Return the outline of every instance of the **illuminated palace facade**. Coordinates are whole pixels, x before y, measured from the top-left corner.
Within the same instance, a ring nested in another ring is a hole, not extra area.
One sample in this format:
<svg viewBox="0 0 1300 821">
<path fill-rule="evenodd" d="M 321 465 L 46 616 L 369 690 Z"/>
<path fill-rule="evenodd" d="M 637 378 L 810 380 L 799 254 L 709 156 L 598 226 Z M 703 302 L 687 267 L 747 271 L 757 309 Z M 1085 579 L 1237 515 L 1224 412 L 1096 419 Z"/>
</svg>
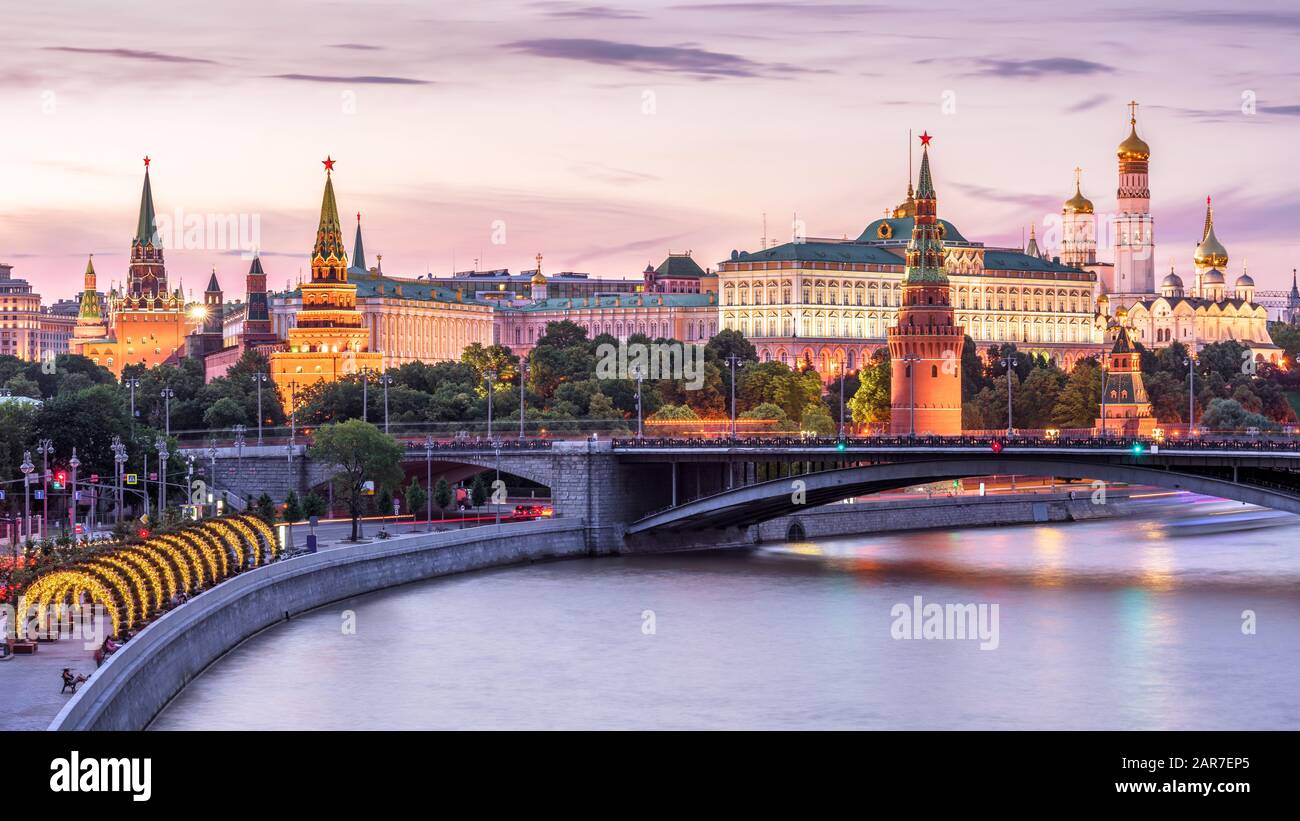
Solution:
<svg viewBox="0 0 1300 821">
<path fill-rule="evenodd" d="M 112 288 L 107 299 L 107 316 L 101 311 L 96 290 L 96 275 L 92 264 L 88 263 L 80 312 L 71 345 L 72 349 L 119 376 L 127 364 L 139 364 L 147 368 L 166 363 L 174 363 L 186 353 L 186 337 L 203 319 L 191 316 L 180 288 L 169 290 L 162 241 L 158 235 L 149 172 L 149 159 L 145 158 L 145 174 L 135 237 L 132 241 L 126 286 L 122 292 Z"/>
<path fill-rule="evenodd" d="M 887 329 L 896 324 L 904 286 L 906 249 L 916 226 L 917 204 L 910 185 L 904 202 L 867 226 L 855 240 L 801 239 L 756 252 L 735 252 L 719 266 L 721 328 L 739 330 L 755 344 L 761 360 L 777 360 L 792 366 L 813 367 L 828 379 L 841 367 L 854 371 L 878 349 L 884 347 Z M 980 348 L 997 343 L 1015 343 L 1020 350 L 1045 355 L 1067 370 L 1079 359 L 1103 352 L 1104 328 L 1095 312 L 1099 288 L 1097 274 L 1043 257 L 1033 239 L 1026 250 L 989 247 L 966 239 L 951 221 L 937 220 L 943 253 L 943 269 L 952 287 L 955 320 Z"/>
</svg>

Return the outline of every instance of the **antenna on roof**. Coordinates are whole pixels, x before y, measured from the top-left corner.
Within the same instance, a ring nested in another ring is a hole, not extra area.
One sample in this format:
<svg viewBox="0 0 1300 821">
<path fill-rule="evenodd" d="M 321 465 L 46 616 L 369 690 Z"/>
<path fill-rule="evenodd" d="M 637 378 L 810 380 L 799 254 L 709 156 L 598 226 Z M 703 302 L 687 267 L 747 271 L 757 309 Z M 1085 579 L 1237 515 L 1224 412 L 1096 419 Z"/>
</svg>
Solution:
<svg viewBox="0 0 1300 821">
<path fill-rule="evenodd" d="M 760 250 L 765 250 L 767 247 L 767 221 L 765 210 L 762 214 L 762 232 Z"/>
<path fill-rule="evenodd" d="M 909 129 L 908 142 L 908 175 L 907 186 L 910 190 L 912 184 L 913 174 L 913 133 L 912 129 Z"/>
</svg>

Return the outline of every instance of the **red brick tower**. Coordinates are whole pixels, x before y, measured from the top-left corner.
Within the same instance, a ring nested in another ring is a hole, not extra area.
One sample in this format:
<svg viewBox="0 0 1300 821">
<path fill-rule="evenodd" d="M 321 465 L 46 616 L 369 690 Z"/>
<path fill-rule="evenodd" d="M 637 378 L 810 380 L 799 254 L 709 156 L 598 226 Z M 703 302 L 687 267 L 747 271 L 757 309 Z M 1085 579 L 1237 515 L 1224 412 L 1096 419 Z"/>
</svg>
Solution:
<svg viewBox="0 0 1300 821">
<path fill-rule="evenodd" d="M 944 252 L 928 158 L 928 144 L 931 138 L 928 134 L 921 134 L 923 155 L 915 198 L 916 215 L 911 240 L 906 251 L 906 270 L 897 325 L 888 329 L 887 335 L 891 361 L 891 433 L 896 435 L 917 434 L 959 435 L 961 431 L 961 358 L 965 329 L 955 324 L 950 285 L 944 270 Z"/>
</svg>

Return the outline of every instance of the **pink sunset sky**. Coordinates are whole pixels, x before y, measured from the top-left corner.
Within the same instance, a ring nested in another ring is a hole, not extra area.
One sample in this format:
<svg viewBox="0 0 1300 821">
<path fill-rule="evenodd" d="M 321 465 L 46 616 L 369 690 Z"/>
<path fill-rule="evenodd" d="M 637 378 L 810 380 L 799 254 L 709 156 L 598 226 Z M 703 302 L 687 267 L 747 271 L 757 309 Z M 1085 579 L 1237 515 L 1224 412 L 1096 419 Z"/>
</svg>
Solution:
<svg viewBox="0 0 1300 821">
<path fill-rule="evenodd" d="M 147 153 L 159 213 L 256 217 L 264 265 L 276 290 L 304 270 L 315 233 L 326 154 L 338 160 L 334 180 L 350 244 L 353 212 L 362 211 L 368 263 L 382 252 L 385 273 L 410 276 L 474 268 L 530 269 L 539 250 L 547 272 L 571 270 L 621 278 L 688 248 L 705 267 L 760 244 L 766 211 L 769 238 L 788 240 L 796 212 L 810 236 L 851 237 L 903 197 L 907 181 L 907 129 L 929 130 L 940 213 L 972 240 L 1019 246 L 1024 227 L 1058 215 L 1078 165 L 1100 216 L 1115 211 L 1116 144 L 1127 135 L 1128 99 L 1139 100 L 1139 132 L 1150 144 L 1158 270 L 1189 271 L 1207 194 L 1215 196 L 1217 234 L 1231 254 L 1230 281 L 1245 261 L 1262 290 L 1289 287 L 1292 267 L 1300 263 L 1300 179 L 1293 157 L 1300 124 L 1300 12 L 1284 3 L 1239 9 L 1215 3 L 1076 4 L 1012 3 L 890 5 L 846 2 L 355 2 L 193 2 L 106 4 L 88 1 L 26 4 L 6 11 L 0 77 L 5 151 L 0 152 L 0 254 L 50 302 L 78 291 L 87 253 L 94 253 L 101 286 L 123 279 Z M 170 277 L 197 294 L 214 265 L 229 297 L 241 297 L 247 260 L 219 246 L 169 250 Z"/>
</svg>

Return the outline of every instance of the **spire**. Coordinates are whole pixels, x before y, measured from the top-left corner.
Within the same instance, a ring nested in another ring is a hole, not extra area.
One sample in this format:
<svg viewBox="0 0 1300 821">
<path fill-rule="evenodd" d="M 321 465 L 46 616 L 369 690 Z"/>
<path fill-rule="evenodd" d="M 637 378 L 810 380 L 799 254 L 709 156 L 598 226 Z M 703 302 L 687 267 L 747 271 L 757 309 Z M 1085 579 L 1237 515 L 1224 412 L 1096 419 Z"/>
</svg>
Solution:
<svg viewBox="0 0 1300 821">
<path fill-rule="evenodd" d="M 221 289 L 218 282 L 215 265 L 212 270 L 209 282 L 205 292 L 209 293 L 219 293 Z"/>
<path fill-rule="evenodd" d="M 1030 236 L 1028 244 L 1025 250 L 1025 254 L 1031 256 L 1038 258 L 1042 256 L 1036 241 L 1035 225 L 1031 224 L 1030 227 Z"/>
<path fill-rule="evenodd" d="M 928 146 L 932 136 L 924 132 L 920 137 L 923 151 L 916 194 L 916 210 L 911 239 L 905 253 L 905 284 L 947 284 L 947 278 L 943 270 L 944 260 L 941 226 L 937 219 L 937 200 L 933 185 L 928 154 Z"/>
<path fill-rule="evenodd" d="M 98 323 L 101 318 L 100 304 L 97 292 L 96 272 L 93 267 L 93 253 L 89 258 L 84 274 L 84 287 L 80 302 L 78 318 L 78 324 L 85 324 Z"/>
<path fill-rule="evenodd" d="M 249 272 L 250 275 L 265 275 L 260 260 L 260 256 L 255 256 L 251 264 Z"/>
<path fill-rule="evenodd" d="M 367 270 L 362 238 L 361 225 L 361 213 L 357 212 L 357 222 L 354 245 L 352 256 L 352 268 L 363 272 Z"/>
<path fill-rule="evenodd" d="M 927 133 L 923 133 L 920 138 L 923 146 L 923 153 L 916 195 L 916 199 L 934 199 L 935 196 L 928 157 L 928 145 L 932 136 Z"/>
<path fill-rule="evenodd" d="M 156 218 L 149 173 L 150 158 L 144 157 L 145 173 L 135 242 L 141 245 L 152 244 L 156 246 L 161 245 L 156 230 Z"/>
<path fill-rule="evenodd" d="M 1229 259 L 1226 249 L 1218 240 L 1215 234 L 1211 198 L 1207 195 L 1206 202 L 1206 214 L 1202 239 L 1195 249 L 1194 261 L 1198 266 L 1223 269 L 1227 266 Z"/>
<path fill-rule="evenodd" d="M 1213 228 L 1213 216 L 1211 196 L 1207 195 L 1206 200 L 1206 213 L 1202 235 L 1202 241 L 1207 237 Z"/>
<path fill-rule="evenodd" d="M 323 163 L 326 169 L 327 175 L 323 193 L 319 224 L 313 253 L 313 257 L 324 262 L 332 260 L 342 263 L 337 274 L 343 274 L 347 258 L 342 242 L 340 220 L 332 180 L 332 168 L 336 161 L 328 158 Z M 313 263 L 313 277 L 317 266 Z"/>
</svg>

